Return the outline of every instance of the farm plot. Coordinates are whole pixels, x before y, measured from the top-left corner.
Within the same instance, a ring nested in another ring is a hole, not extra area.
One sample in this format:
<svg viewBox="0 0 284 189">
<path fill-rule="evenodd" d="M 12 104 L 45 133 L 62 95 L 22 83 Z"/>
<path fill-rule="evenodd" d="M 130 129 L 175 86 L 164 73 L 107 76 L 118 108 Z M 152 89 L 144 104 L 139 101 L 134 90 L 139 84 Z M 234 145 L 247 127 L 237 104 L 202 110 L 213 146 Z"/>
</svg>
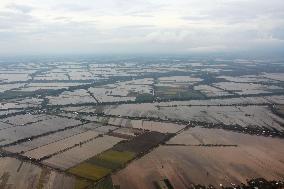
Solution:
<svg viewBox="0 0 284 189">
<path fill-rule="evenodd" d="M 1 121 L 0 124 L 0 130 L 2 130 L 8 128 L 13 127 L 13 125 L 6 123 L 5 123 Z"/>
<path fill-rule="evenodd" d="M 140 134 L 144 133 L 144 131 L 140 129 L 130 128 L 120 128 L 114 131 L 114 132 L 119 134 L 126 135 L 133 137 L 140 135 Z"/>
<path fill-rule="evenodd" d="M 69 80 L 67 73 L 68 72 L 64 72 L 61 70 L 51 70 L 53 71 L 49 71 L 35 76 L 34 80 L 40 80 L 38 81 L 47 80 L 52 81 L 52 80 L 56 81 L 61 80 Z"/>
<path fill-rule="evenodd" d="M 263 73 L 263 76 L 267 78 L 279 81 L 284 81 L 284 73 Z"/>
<path fill-rule="evenodd" d="M 26 126 L 8 128 L 0 131 L 1 140 L 0 145 L 5 145 L 19 141 L 23 139 L 28 139 L 28 138 L 32 139 L 36 136 L 45 134 L 50 132 L 54 132 L 58 130 L 62 130 L 67 128 L 81 124 L 81 122 L 77 120 L 70 119 L 53 116 L 52 119 L 45 120 L 40 122 L 33 123 Z"/>
<path fill-rule="evenodd" d="M 151 113 L 155 114 L 157 108 L 167 107 L 190 106 L 208 106 L 231 105 L 248 105 L 255 104 L 253 105 L 272 104 L 270 105 L 277 104 L 284 104 L 284 95 L 270 95 L 272 96 L 256 97 L 240 97 L 225 99 L 218 99 L 200 100 L 196 100 L 178 101 L 149 103 L 135 104 L 127 104 L 108 106 L 101 107 L 101 106 L 85 108 L 81 108 L 81 110 L 78 109 L 74 111 L 87 112 L 91 112 L 111 114 L 120 115 L 124 115 L 126 112 L 130 116 L 147 116 L 147 112 L 153 111 Z M 68 110 L 72 111 L 71 107 L 62 110 Z"/>
<path fill-rule="evenodd" d="M 130 128 L 139 129 L 151 131 L 155 131 L 163 133 L 175 133 L 180 130 L 184 128 L 186 126 L 177 124 L 166 122 L 149 121 L 143 120 L 133 120 L 125 118 L 102 117 L 98 116 L 82 116 L 83 119 L 85 119 L 99 122 L 104 123 L 110 125 L 121 127 L 125 127 Z M 98 129 L 102 129 L 104 127 L 102 127 Z"/>
<path fill-rule="evenodd" d="M 189 76 L 172 76 L 170 77 L 162 77 L 158 78 L 158 84 L 157 82 L 156 86 L 165 86 L 170 87 L 185 86 L 189 86 L 197 83 L 203 80 L 201 78 L 197 78 Z"/>
<path fill-rule="evenodd" d="M 48 97 L 50 105 L 61 105 L 72 104 L 89 103 L 97 103 L 97 101 L 91 96 L 90 95 L 87 91 L 83 89 L 78 89 L 80 90 L 70 91 L 66 91 L 61 94 L 58 96 L 50 96 Z"/>
<path fill-rule="evenodd" d="M 175 133 L 184 128 L 186 126 L 177 124 L 166 122 L 149 121 L 139 120 L 131 120 L 131 125 L 134 129 L 135 128 L 152 131 L 156 131 L 162 133 Z"/>
<path fill-rule="evenodd" d="M 267 85 L 248 83 L 243 83 L 225 82 L 218 82 L 220 83 L 215 83 L 213 84 L 214 86 L 222 89 L 228 91 L 233 92 L 240 95 L 253 94 L 274 93 L 273 92 L 283 91 L 283 88 L 277 86 L 271 85 Z"/>
<path fill-rule="evenodd" d="M 274 110 L 276 114 L 283 118 L 284 118 L 284 105 L 277 105 L 273 107 Z"/>
<path fill-rule="evenodd" d="M 186 106 L 181 107 L 161 108 L 161 112 L 168 117 L 174 119 L 191 121 L 191 120 L 203 122 L 214 123 L 221 123 L 227 125 L 239 125 L 245 127 L 263 127 L 271 129 L 275 129 L 280 131 L 283 130 L 281 123 L 284 123 L 283 119 L 275 115 L 270 111 L 268 107 L 264 106 L 249 106 L 245 107 L 239 106 L 229 106 L 223 107 L 213 106 L 209 107 L 201 106 L 191 106 L 193 107 Z"/>
<path fill-rule="evenodd" d="M 199 99 L 203 99 L 204 97 L 204 96 L 201 92 L 194 90 L 190 87 L 186 86 L 180 86 L 174 85 L 176 86 L 156 86 L 155 89 L 155 93 L 156 99 L 194 99 L 198 98 Z"/>
<path fill-rule="evenodd" d="M 20 89 L 20 91 L 26 91 L 31 92 L 29 91 L 46 90 L 54 90 L 63 89 L 67 89 L 72 86 L 77 86 L 87 84 L 89 83 L 76 83 L 64 82 L 58 83 L 60 82 L 55 83 L 49 82 L 47 83 L 31 83 L 27 85 L 23 88 Z"/>
<path fill-rule="evenodd" d="M 0 104 L 0 109 L 3 110 L 9 110 L 15 108 L 22 109 L 26 108 L 35 107 L 39 106 L 43 100 L 44 99 L 34 98 L 26 98 L 22 99 L 6 100 L 5 101 L 3 100 Z"/>
<path fill-rule="evenodd" d="M 224 96 L 227 96 L 232 95 L 232 94 L 220 89 L 207 85 L 197 85 L 199 86 L 194 86 L 194 90 L 195 90 L 199 91 L 204 94 L 208 97 Z"/>
<path fill-rule="evenodd" d="M 236 145 L 236 147 L 241 147 L 249 151 L 249 150 L 253 145 L 255 149 L 257 149 L 264 152 L 266 148 L 269 148 L 269 143 L 274 142 L 273 144 L 276 145 L 274 148 L 280 147 L 281 140 L 275 139 L 271 139 L 261 136 L 252 135 L 248 135 L 241 133 L 227 131 L 220 129 L 211 129 L 199 127 L 194 127 L 184 131 L 180 133 L 174 137 L 169 140 L 166 144 L 185 145 L 205 145 L 209 144 L 216 145 Z M 279 153 L 277 150 L 270 153 Z"/>
<path fill-rule="evenodd" d="M 24 86 L 26 84 L 24 83 L 16 83 L 14 84 L 1 84 L 0 87 L 0 93 L 4 93 L 3 92 L 15 89 L 17 89 Z"/>
<path fill-rule="evenodd" d="M 58 168 L 64 170 L 68 169 L 100 153 L 110 148 L 117 143 L 123 140 L 123 139 L 115 137 L 104 135 L 103 137 L 99 137 L 87 143 L 83 144 L 82 145 L 71 149 L 62 153 L 56 155 L 50 158 L 43 161 L 43 163 L 49 165 L 49 166 Z"/>
<path fill-rule="evenodd" d="M 38 160 L 43 158 L 54 154 L 59 153 L 70 148 L 83 144 L 83 143 L 94 139 L 100 134 L 97 132 L 92 130 L 77 134 L 59 141 L 48 144 L 44 146 L 42 146 L 33 150 L 25 152 L 23 155 Z"/>
<path fill-rule="evenodd" d="M 153 95 L 153 90 L 152 86 L 153 80 L 152 78 L 144 78 L 146 79 L 141 79 L 123 82 L 118 82 L 114 84 L 111 84 L 100 87 L 93 87 L 88 89 L 96 98 L 99 102 L 112 102 L 127 101 L 144 100 L 151 99 Z"/>
<path fill-rule="evenodd" d="M 131 120 L 124 118 L 117 118 L 113 117 L 115 118 L 110 117 L 108 120 L 108 124 L 122 127 L 130 127 L 131 125 Z"/>
<path fill-rule="evenodd" d="M 97 132 L 98 132 L 102 134 L 105 134 L 114 130 L 118 129 L 118 127 L 112 126 L 103 126 L 99 127 L 93 130 Z"/>
<path fill-rule="evenodd" d="M 92 183 L 70 176 L 66 175 L 67 174 L 57 172 L 48 168 L 42 168 L 38 166 L 12 158 L 5 157 L 0 159 L 0 171 L 1 189 L 33 189 L 45 188 L 56 189 L 83 189 L 92 184 Z"/>
<path fill-rule="evenodd" d="M 153 104 L 137 104 L 133 105 L 121 105 L 116 107 L 112 106 L 106 108 L 103 112 L 108 115 L 117 115 L 135 117 L 159 118 L 165 120 L 170 119 L 174 120 L 193 121 L 198 121 L 208 123 L 221 123 L 227 125 L 235 125 L 237 124 L 244 127 L 264 127 L 270 129 L 275 129 L 281 131 L 283 130 L 282 124 L 284 123 L 284 120 L 278 116 L 273 114 L 270 109 L 266 106 L 252 106 L 254 105 L 248 106 L 173 106 L 158 106 L 158 107 Z M 162 104 L 167 104 L 165 103 L 159 103 Z"/>
<path fill-rule="evenodd" d="M 22 81 L 26 81 L 32 78 L 29 75 L 29 73 L 2 73 L 4 72 L 0 73 L 0 81 L 5 82 L 9 82 Z"/>
<path fill-rule="evenodd" d="M 184 189 L 189 188 L 191 184 L 214 185 L 214 187 L 219 187 L 221 183 L 224 187 L 231 186 L 231 183 L 236 184 L 246 183 L 246 179 L 258 178 L 262 177 L 268 180 L 284 180 L 284 165 L 283 161 L 284 157 L 283 144 L 283 140 L 279 139 L 248 135 L 218 130 L 194 128 L 170 140 L 172 144 L 191 144 L 195 145 L 211 143 L 216 144 L 225 144 L 229 145 L 234 144 L 238 146 L 200 146 L 172 145 L 160 146 L 140 159 L 130 163 L 127 167 L 112 176 L 114 185 L 118 185 L 122 188 L 126 188 L 141 189 L 145 188 L 154 189 L 156 188 L 153 183 L 167 178 L 174 188 Z"/>
<path fill-rule="evenodd" d="M 42 121 L 47 120 L 52 118 L 53 117 L 43 114 L 34 114 L 36 115 L 30 114 L 21 114 L 23 115 L 18 115 L 6 118 L 1 120 L 3 122 L 16 126 L 21 126 L 26 125 L 30 123 L 33 123 Z"/>
<path fill-rule="evenodd" d="M 158 78 L 157 82 L 155 85 L 155 96 L 159 99 L 184 99 L 199 98 L 203 98 L 204 96 L 198 91 L 193 90 L 192 85 L 193 85 L 203 80 L 200 78 L 196 78 L 188 76 L 173 76 L 171 77 L 162 77 Z"/>
<path fill-rule="evenodd" d="M 79 164 L 75 166 L 67 171 L 76 175 L 96 181 L 100 179 L 113 171 L 114 171 L 125 166 L 126 164 L 137 156 L 146 152 L 158 145 L 168 137 L 168 135 L 156 132 L 147 132 L 138 136 L 131 140 L 125 142 L 121 142 L 115 145 L 110 149 Z"/>
<path fill-rule="evenodd" d="M 44 136 L 31 140 L 26 141 L 12 146 L 5 147 L 4 149 L 11 152 L 18 153 L 23 153 L 28 151 L 33 150 L 42 146 L 48 145 L 48 144 L 62 140 L 76 135 L 96 128 L 100 126 L 92 123 L 88 123 L 83 125 L 66 130 L 61 131 L 48 135 Z"/>
<path fill-rule="evenodd" d="M 269 79 L 264 77 L 265 76 L 259 75 L 245 75 L 237 77 L 227 76 L 219 76 L 216 78 L 221 78 L 226 80 L 228 81 L 240 83 L 244 83 L 259 82 L 271 83 L 275 83 L 275 81 Z"/>
<path fill-rule="evenodd" d="M 70 80 L 92 80 L 97 79 L 99 78 L 95 78 L 95 77 L 92 73 L 87 70 L 85 70 L 81 68 L 77 69 L 70 69 L 68 70 L 68 74 L 70 78 Z"/>
</svg>

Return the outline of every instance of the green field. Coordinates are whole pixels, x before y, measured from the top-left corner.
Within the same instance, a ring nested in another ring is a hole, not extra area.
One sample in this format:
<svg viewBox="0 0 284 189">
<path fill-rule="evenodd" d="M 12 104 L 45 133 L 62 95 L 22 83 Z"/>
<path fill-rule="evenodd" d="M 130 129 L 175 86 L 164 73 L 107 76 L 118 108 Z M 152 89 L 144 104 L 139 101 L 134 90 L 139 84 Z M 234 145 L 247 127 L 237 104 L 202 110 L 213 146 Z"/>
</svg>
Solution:
<svg viewBox="0 0 284 189">
<path fill-rule="evenodd" d="M 122 152 L 113 150 L 108 150 L 82 163 L 81 163 L 74 167 L 68 170 L 68 172 L 91 180 L 96 181 L 102 178 L 112 172 L 112 171 L 122 167 L 129 161 L 133 159 L 135 157 L 135 153 L 126 151 Z"/>
<path fill-rule="evenodd" d="M 110 173 L 111 173 L 112 170 L 102 167 L 92 164 L 84 162 L 68 170 L 68 172 L 82 177 L 87 178 L 91 180 L 96 181 L 100 179 Z"/>
</svg>

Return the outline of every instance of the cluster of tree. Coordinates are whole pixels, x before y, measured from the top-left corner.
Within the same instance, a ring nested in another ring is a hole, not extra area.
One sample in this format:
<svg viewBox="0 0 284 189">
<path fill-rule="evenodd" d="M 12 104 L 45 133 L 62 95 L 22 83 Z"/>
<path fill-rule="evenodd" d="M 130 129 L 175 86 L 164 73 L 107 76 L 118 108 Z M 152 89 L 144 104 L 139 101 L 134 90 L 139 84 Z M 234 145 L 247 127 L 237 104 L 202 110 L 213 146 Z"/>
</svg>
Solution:
<svg viewBox="0 0 284 189">
<path fill-rule="evenodd" d="M 231 186 L 223 186 L 221 183 L 219 188 L 226 189 L 280 189 L 284 187 L 284 182 L 282 181 L 274 181 L 276 180 L 270 181 L 265 180 L 267 179 L 261 178 L 255 178 L 257 179 L 248 180 L 246 184 L 242 183 L 239 185 L 231 184 Z M 188 189 L 213 189 L 217 188 L 212 185 L 207 186 L 199 185 L 193 185 Z"/>
</svg>

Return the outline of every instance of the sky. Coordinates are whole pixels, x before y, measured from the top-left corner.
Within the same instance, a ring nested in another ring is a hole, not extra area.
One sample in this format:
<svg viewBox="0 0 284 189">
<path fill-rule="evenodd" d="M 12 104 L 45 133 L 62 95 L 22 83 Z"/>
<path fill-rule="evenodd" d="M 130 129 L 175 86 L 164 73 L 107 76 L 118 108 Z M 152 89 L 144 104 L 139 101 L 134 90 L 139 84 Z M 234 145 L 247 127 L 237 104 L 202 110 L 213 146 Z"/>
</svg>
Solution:
<svg viewBox="0 0 284 189">
<path fill-rule="evenodd" d="M 134 53 L 171 53 L 176 54 L 249 52 L 264 53 L 284 53 L 284 0 L 164 0 L 0 0 L 0 54 L 5 55 L 32 54 L 77 54 L 84 53 L 89 54 Z"/>
</svg>

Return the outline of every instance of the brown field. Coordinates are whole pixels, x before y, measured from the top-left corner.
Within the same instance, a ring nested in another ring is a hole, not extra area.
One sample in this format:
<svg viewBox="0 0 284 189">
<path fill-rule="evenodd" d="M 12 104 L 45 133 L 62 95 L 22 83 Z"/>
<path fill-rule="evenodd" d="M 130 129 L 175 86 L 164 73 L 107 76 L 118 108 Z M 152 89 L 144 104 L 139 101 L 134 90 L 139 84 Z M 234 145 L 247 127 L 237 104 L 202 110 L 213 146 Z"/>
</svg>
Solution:
<svg viewBox="0 0 284 189">
<path fill-rule="evenodd" d="M 273 145 L 278 144 L 277 148 L 275 148 L 276 152 L 277 153 L 280 144 L 283 144 L 284 144 L 284 141 L 281 142 L 281 140 L 264 137 L 255 135 L 251 135 L 240 133 L 228 131 L 220 129 L 210 129 L 198 127 L 193 127 L 195 128 L 190 128 L 174 137 L 166 143 L 169 144 L 184 144 L 188 145 L 211 144 L 216 144 L 233 145 L 237 145 L 240 147 L 244 148 L 252 146 L 257 149 L 264 150 L 270 148 L 271 143 L 269 142 L 273 141 L 279 141 L 279 145 L 278 143 L 272 142 L 275 144 Z M 258 145 L 261 144 L 263 145 Z"/>
<path fill-rule="evenodd" d="M 139 135 L 143 133 L 144 131 L 140 129 L 130 128 L 120 128 L 116 130 L 115 129 L 115 133 L 126 134 L 124 135 L 134 136 L 132 137 Z"/>
<path fill-rule="evenodd" d="M 22 155 L 36 159 L 40 159 L 44 157 L 55 153 L 71 147 L 77 144 L 79 144 L 85 141 L 91 140 L 92 139 L 98 136 L 99 134 L 98 132 L 90 130 L 76 135 L 59 141 L 43 146 L 30 151 L 28 151 Z"/>
<path fill-rule="evenodd" d="M 187 134 L 182 134 L 172 139 L 169 143 L 174 144 L 191 144 L 195 145 L 212 143 L 217 144 L 234 144 L 238 147 L 224 146 L 225 147 L 217 146 L 213 147 L 205 146 L 160 146 L 149 154 L 136 161 L 131 163 L 123 170 L 112 176 L 115 185 L 120 185 L 122 189 L 132 188 L 133 189 L 145 189 L 143 188 L 155 189 L 153 182 L 168 178 L 175 188 L 182 189 L 186 189 L 192 184 L 203 184 L 207 185 L 212 184 L 218 187 L 220 184 L 229 186 L 232 183 L 236 184 L 245 183 L 246 179 L 250 179 L 260 177 L 270 180 L 284 180 L 284 157 L 283 140 L 258 136 L 253 136 L 219 130 L 203 129 L 196 128 L 187 132 Z"/>
<path fill-rule="evenodd" d="M 280 116 L 284 117 L 284 105 L 277 105 L 275 108 L 275 110 Z"/>
<path fill-rule="evenodd" d="M 96 181 L 100 179 L 110 173 L 125 166 L 128 162 L 132 160 L 137 156 L 148 151 L 166 139 L 167 135 L 161 133 L 155 132 L 148 132 L 140 135 L 130 140 L 121 142 L 115 145 L 110 149 L 90 158 L 83 162 L 69 169 L 67 171 L 76 175 Z"/>
<path fill-rule="evenodd" d="M 132 120 L 131 122 L 131 126 L 134 128 L 137 128 L 152 131 L 156 131 L 162 133 L 175 133 L 184 128 L 185 127 L 184 125 L 180 125 L 172 123 L 160 122 L 150 121 L 136 120 Z"/>
<path fill-rule="evenodd" d="M 12 158 L 0 158 L 0 189 L 41 189 L 45 188 L 60 189 L 82 189 L 91 184 L 82 180 L 78 180 L 77 178 L 69 176 L 65 174 L 57 172 L 47 168 L 42 168 L 27 162 L 22 162 L 16 159 Z"/>
<path fill-rule="evenodd" d="M 84 124 L 86 125 L 79 126 L 71 129 L 65 130 L 58 132 L 54 133 L 50 135 L 43 136 L 32 140 L 20 143 L 12 146 L 7 147 L 3 148 L 8 151 L 16 153 L 25 152 L 32 150 L 45 145 L 71 137 L 84 132 L 88 130 L 96 128 L 99 125 L 89 124 Z"/>
<path fill-rule="evenodd" d="M 124 143 L 120 143 L 114 146 L 113 149 L 113 150 L 122 151 L 129 151 L 139 154 L 137 153 L 145 152 L 149 150 L 165 140 L 167 136 L 167 135 L 161 133 L 155 132 L 146 132 L 136 137 L 132 140 L 128 141 Z"/>
<path fill-rule="evenodd" d="M 31 124 L 29 124 L 26 126 L 21 126 L 13 128 L 9 128 L 2 130 L 0 130 L 0 136 L 1 134 L 3 140 L 1 142 L 0 140 L 0 145 L 3 145 L 15 142 L 22 139 L 29 138 L 40 135 L 50 132 L 52 132 L 69 127 L 74 126 L 81 124 L 83 123 L 77 120 L 58 117 L 53 115 L 52 119 L 45 120 L 40 122 L 36 122 Z"/>
<path fill-rule="evenodd" d="M 184 128 L 185 126 L 177 124 L 166 122 L 149 121 L 145 120 L 134 120 L 123 118 L 109 118 L 108 123 L 109 125 L 113 125 L 121 127 L 125 127 L 132 128 L 147 130 L 152 131 L 156 131 L 162 133 L 175 133 L 180 130 Z"/>
<path fill-rule="evenodd" d="M 123 139 L 115 137 L 109 136 L 103 136 L 91 141 L 87 143 L 64 152 L 60 154 L 54 156 L 42 162 L 46 164 L 53 167 L 59 168 L 64 170 L 74 166 L 110 148 L 117 143 L 123 140 Z"/>
</svg>

